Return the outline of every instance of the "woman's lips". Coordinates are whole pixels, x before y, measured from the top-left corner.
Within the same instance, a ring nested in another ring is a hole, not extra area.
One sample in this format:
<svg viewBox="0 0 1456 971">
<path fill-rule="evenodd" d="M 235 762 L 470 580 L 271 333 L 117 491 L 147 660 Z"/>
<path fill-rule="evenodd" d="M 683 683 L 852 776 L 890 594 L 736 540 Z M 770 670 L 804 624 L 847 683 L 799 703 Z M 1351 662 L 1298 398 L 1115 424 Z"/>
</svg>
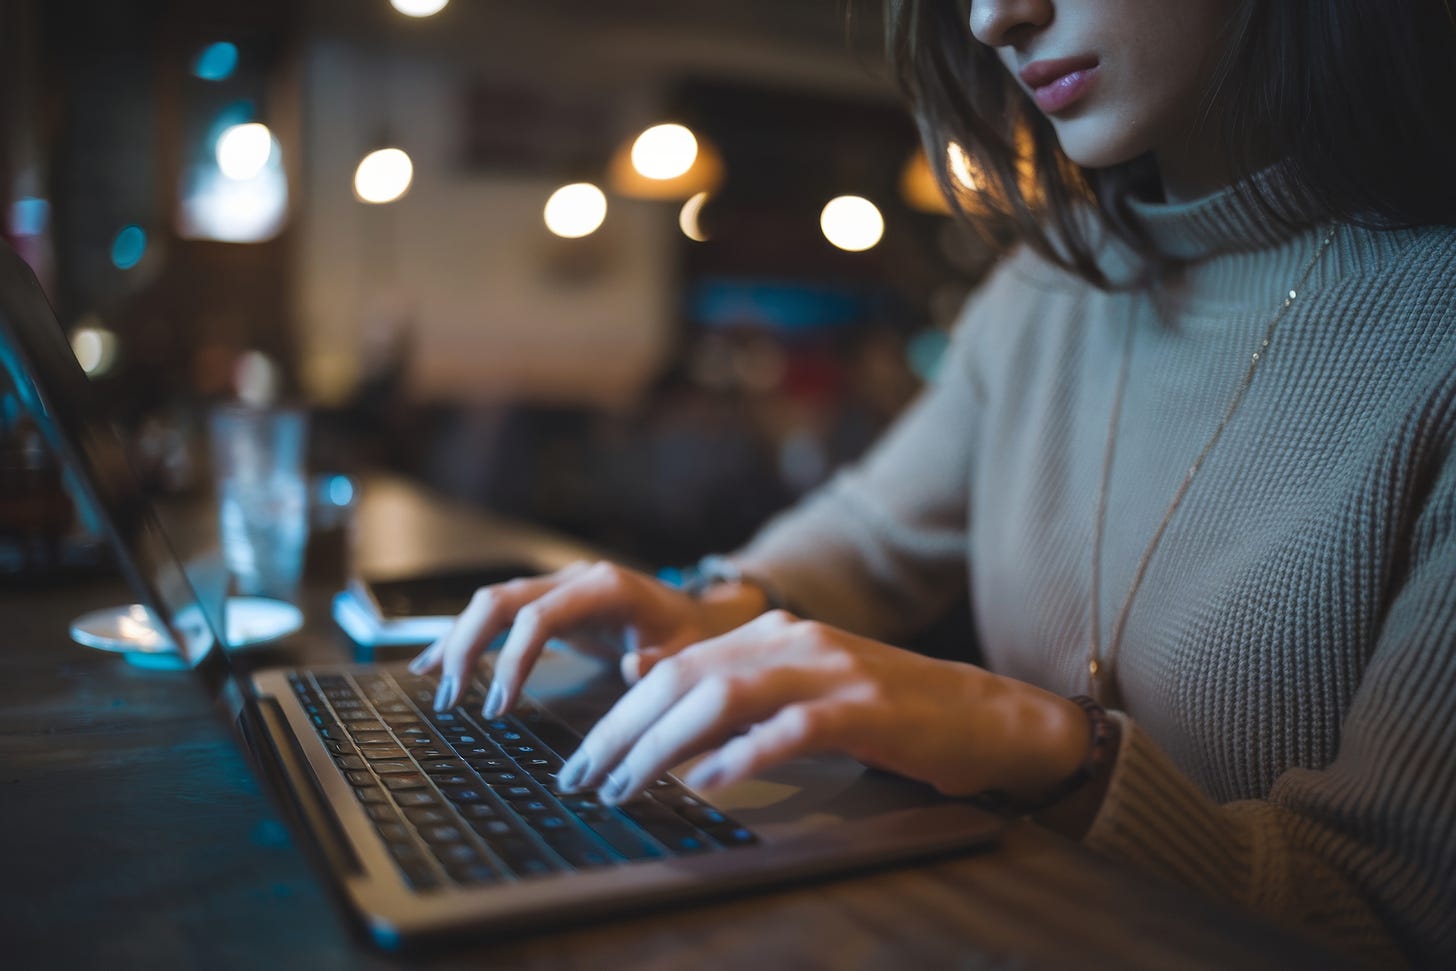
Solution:
<svg viewBox="0 0 1456 971">
<path fill-rule="evenodd" d="M 1051 114 L 1064 110 L 1078 101 L 1088 93 L 1097 75 L 1098 61 L 1090 56 L 1032 62 L 1019 72 L 1020 79 L 1031 89 L 1033 98 L 1037 105 L 1044 113 Z"/>
</svg>

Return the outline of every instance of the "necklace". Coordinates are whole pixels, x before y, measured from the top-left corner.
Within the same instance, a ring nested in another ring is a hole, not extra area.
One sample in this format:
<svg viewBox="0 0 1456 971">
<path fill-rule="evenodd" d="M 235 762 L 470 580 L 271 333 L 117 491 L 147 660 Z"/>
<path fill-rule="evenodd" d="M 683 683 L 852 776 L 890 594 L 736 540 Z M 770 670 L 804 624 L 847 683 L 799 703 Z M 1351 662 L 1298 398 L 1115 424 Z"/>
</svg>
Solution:
<svg viewBox="0 0 1456 971">
<path fill-rule="evenodd" d="M 1296 301 L 1314 268 L 1334 238 L 1336 228 L 1330 227 L 1267 325 L 1258 348 L 1252 353 L 1249 363 L 1219 423 L 1185 474 L 1138 561 L 1129 589 L 1114 620 L 1105 654 L 1100 643 L 1100 569 L 1109 482 L 1115 454 L 1116 434 L 1126 390 L 1136 322 L 1129 319 L 1104 452 L 1094 525 L 1090 585 L 1089 629 L 1087 664 L 1089 694 L 1100 703 L 1110 704 L 1111 675 L 1129 613 L 1154 553 L 1198 472 L 1242 403 L 1279 324 Z"/>
</svg>

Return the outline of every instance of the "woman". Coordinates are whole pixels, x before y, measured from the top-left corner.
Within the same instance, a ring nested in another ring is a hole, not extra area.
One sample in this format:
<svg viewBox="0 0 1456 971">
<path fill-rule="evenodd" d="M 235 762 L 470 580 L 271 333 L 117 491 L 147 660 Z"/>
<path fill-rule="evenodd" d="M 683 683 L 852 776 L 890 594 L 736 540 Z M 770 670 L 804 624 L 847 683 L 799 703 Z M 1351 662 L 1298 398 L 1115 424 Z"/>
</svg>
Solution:
<svg viewBox="0 0 1456 971">
<path fill-rule="evenodd" d="M 1023 240 L 970 303 L 940 377 L 867 458 L 710 570 L 694 596 L 611 565 L 586 565 L 481 591 L 450 634 L 415 663 L 442 676 L 439 705 L 453 705 L 486 643 L 513 624 L 497 663 L 486 714 L 508 710 L 548 636 L 589 625 L 618 624 L 636 637 L 622 670 L 634 685 L 561 771 L 561 784 L 623 800 L 673 763 L 707 751 L 687 781 L 711 788 L 804 752 L 838 750 L 961 796 L 988 793 L 1130 863 L 1321 932 L 1337 946 L 1376 961 L 1456 957 L 1456 230 L 1455 20 L 1443 0 L 1181 0 L 907 0 L 888 6 L 892 58 L 938 161 L 955 141 L 979 166 L 975 216 L 1009 221 Z M 936 617 L 968 583 L 987 667 L 925 658 L 890 646 Z"/>
</svg>

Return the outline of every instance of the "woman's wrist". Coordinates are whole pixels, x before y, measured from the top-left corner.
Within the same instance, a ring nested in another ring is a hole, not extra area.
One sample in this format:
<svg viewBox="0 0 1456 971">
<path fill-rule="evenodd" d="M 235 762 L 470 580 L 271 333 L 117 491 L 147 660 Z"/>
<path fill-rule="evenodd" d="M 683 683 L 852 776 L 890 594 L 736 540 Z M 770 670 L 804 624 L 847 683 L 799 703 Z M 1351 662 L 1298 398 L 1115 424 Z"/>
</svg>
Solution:
<svg viewBox="0 0 1456 971">
<path fill-rule="evenodd" d="M 1117 747 L 1116 722 L 1089 697 L 1065 698 L 1033 688 L 1031 694 L 1016 699 L 1020 713 L 1013 730 L 1028 742 L 1023 761 L 1008 774 L 1006 786 L 984 795 L 994 808 L 1035 817 L 1040 822 L 1071 835 L 1080 836 L 1100 805 Z"/>
</svg>

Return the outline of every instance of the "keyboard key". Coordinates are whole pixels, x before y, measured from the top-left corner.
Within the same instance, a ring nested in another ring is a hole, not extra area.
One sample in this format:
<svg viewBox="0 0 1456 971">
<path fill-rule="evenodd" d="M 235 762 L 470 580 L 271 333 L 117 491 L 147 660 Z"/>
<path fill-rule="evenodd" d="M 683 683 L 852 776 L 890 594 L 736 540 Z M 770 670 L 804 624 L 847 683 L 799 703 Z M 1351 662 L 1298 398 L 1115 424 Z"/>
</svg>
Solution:
<svg viewBox="0 0 1456 971">
<path fill-rule="evenodd" d="M 425 772 L 432 775 L 441 774 L 454 774 L 462 772 L 465 767 L 462 762 L 440 760 L 442 761 L 422 761 L 421 766 Z"/>
<path fill-rule="evenodd" d="M 490 842 L 495 839 L 512 836 L 515 831 L 509 823 L 499 819 L 471 819 L 466 822 L 480 835 Z"/>
<path fill-rule="evenodd" d="M 446 824 L 452 821 L 454 817 L 449 811 L 442 808 L 425 807 L 409 808 L 404 810 L 405 816 L 417 826 L 425 826 Z"/>
<path fill-rule="evenodd" d="M 389 761 L 371 761 L 370 766 L 374 772 L 383 775 L 396 774 L 410 772 L 416 772 L 417 768 L 413 762 L 399 761 Z"/>
<path fill-rule="evenodd" d="M 400 746 L 392 744 L 372 744 L 360 750 L 362 755 L 371 761 L 376 760 L 398 759 L 408 757 L 405 749 Z"/>
<path fill-rule="evenodd" d="M 485 757 L 467 757 L 465 759 L 467 765 L 476 770 L 481 772 L 505 770 L 513 766 L 512 762 L 503 758 Z"/>
<path fill-rule="evenodd" d="M 441 800 L 431 791 L 423 790 L 392 791 L 392 797 L 397 805 L 408 808 L 415 807 L 438 806 Z"/>
<path fill-rule="evenodd" d="M 758 838 L 747 828 L 735 824 L 708 830 L 708 835 L 720 846 L 729 847 L 751 845 L 758 842 Z"/>
<path fill-rule="evenodd" d="M 476 849 L 464 843 L 432 845 L 431 849 L 438 860 L 447 866 L 481 865 L 485 863 L 484 859 Z"/>
<path fill-rule="evenodd" d="M 380 835 L 387 841 L 393 843 L 407 843 L 411 838 L 409 827 L 397 822 L 380 823 L 376 828 Z"/>
<path fill-rule="evenodd" d="M 440 881 L 432 866 L 423 859 L 405 862 L 401 861 L 396 861 L 409 886 L 416 890 L 431 890 L 439 886 Z"/>
<path fill-rule="evenodd" d="M 387 731 L 350 731 L 354 742 L 361 746 L 380 744 L 394 745 L 394 739 Z M 321 731 L 325 738 L 340 738 L 339 734 L 328 735 Z"/>
<path fill-rule="evenodd" d="M 647 859 L 663 856 L 663 851 L 639 829 L 614 814 L 610 814 L 605 818 L 596 820 L 588 823 L 589 828 L 617 853 L 628 860 Z"/>
<path fill-rule="evenodd" d="M 500 818 L 501 812 L 495 806 L 484 802 L 456 805 L 457 809 L 468 821 L 474 819 L 489 819 Z"/>
<path fill-rule="evenodd" d="M 397 812 L 390 806 L 386 804 L 374 804 L 365 806 L 366 812 L 375 823 L 387 823 L 397 821 L 399 817 Z"/>
<path fill-rule="evenodd" d="M 428 787 L 428 782 L 423 775 L 416 773 L 406 773 L 383 776 L 380 780 L 389 790 L 396 791 L 414 789 L 423 789 Z"/>
<path fill-rule="evenodd" d="M 522 837 L 509 837 L 491 843 L 491 848 L 513 873 L 524 876 L 537 875 L 550 872 L 555 869 L 544 852 Z"/>
<path fill-rule="evenodd" d="M 352 755 L 345 755 L 341 756 L 336 756 L 335 760 L 339 767 L 346 770 L 362 770 L 367 767 L 367 763 L 363 758 Z"/>
<path fill-rule="evenodd" d="M 463 804 L 474 804 L 483 803 L 487 797 L 483 789 L 466 786 L 449 786 L 441 789 L 443 793 L 450 802 L 459 806 Z"/>
<path fill-rule="evenodd" d="M 384 733 L 385 725 L 377 720 L 372 719 L 368 720 L 353 721 L 346 723 L 344 727 L 348 730 L 349 733 L 357 738 L 360 734 L 367 733 Z"/>
<path fill-rule="evenodd" d="M 387 798 L 383 790 L 376 786 L 370 785 L 364 786 L 356 787 L 355 792 L 360 802 L 367 804 L 387 803 Z"/>
<path fill-rule="evenodd" d="M 465 837 L 460 829 L 452 825 L 445 824 L 421 827 L 420 834 L 423 839 L 432 844 L 443 843 L 458 843 Z"/>
<path fill-rule="evenodd" d="M 372 773 L 365 771 L 348 771 L 344 774 L 352 785 L 362 787 L 368 787 L 376 784 L 376 780 Z"/>
<path fill-rule="evenodd" d="M 346 742 L 338 741 L 326 741 L 325 744 L 331 753 L 337 755 L 351 755 L 356 752 L 355 748 Z"/>
<path fill-rule="evenodd" d="M 621 807 L 623 812 L 660 842 L 674 852 L 687 853 L 700 852 L 711 848 L 710 842 L 691 825 L 664 806 L 646 797 L 639 797 Z"/>
<path fill-rule="evenodd" d="M 465 864 L 447 864 L 445 868 L 448 875 L 457 883 L 465 885 L 478 885 L 496 882 L 499 878 L 499 874 L 487 864 L 480 862 L 473 862 Z"/>
<path fill-rule="evenodd" d="M 433 775 L 430 777 L 434 784 L 441 787 L 452 787 L 467 786 L 473 784 L 475 781 L 474 777 L 462 774 L 455 774 L 453 775 Z"/>
</svg>

